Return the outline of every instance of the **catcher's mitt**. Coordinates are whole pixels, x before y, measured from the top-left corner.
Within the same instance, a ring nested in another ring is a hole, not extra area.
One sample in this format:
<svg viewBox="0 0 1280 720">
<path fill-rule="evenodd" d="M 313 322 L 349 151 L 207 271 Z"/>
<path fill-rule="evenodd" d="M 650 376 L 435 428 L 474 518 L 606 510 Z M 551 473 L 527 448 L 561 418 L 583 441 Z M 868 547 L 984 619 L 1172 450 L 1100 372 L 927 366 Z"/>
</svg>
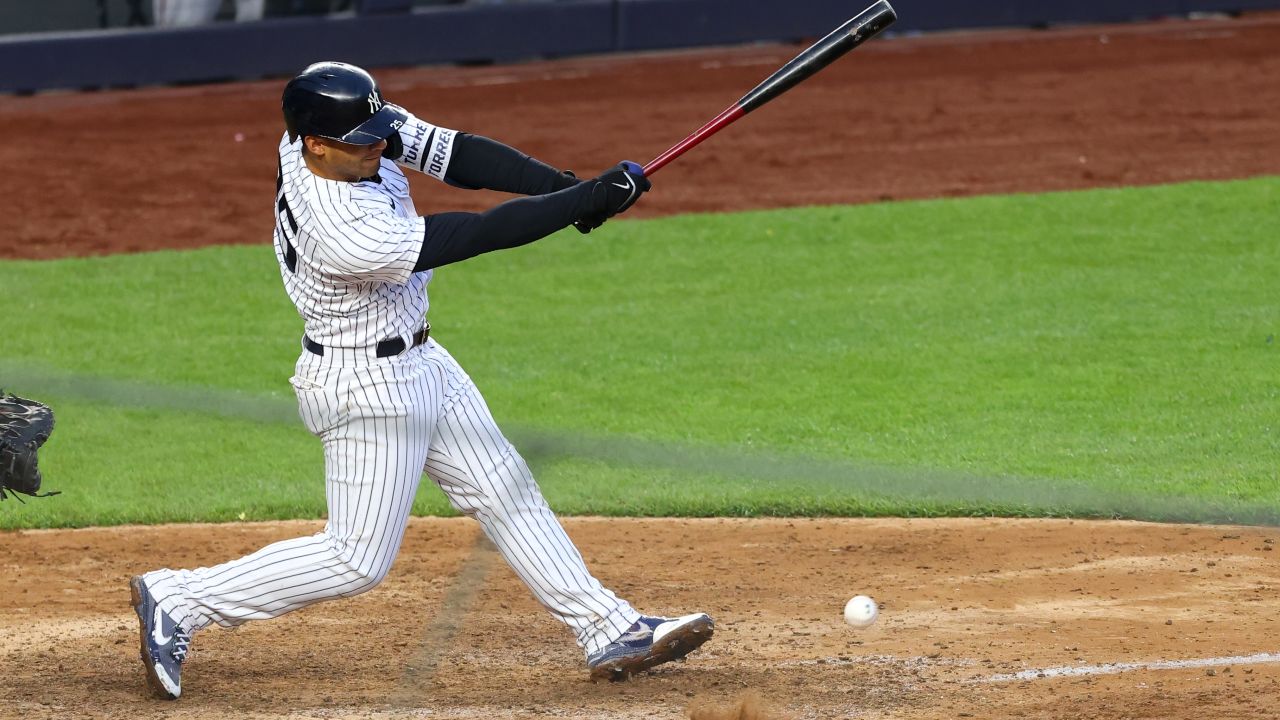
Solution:
<svg viewBox="0 0 1280 720">
<path fill-rule="evenodd" d="M 41 497 L 58 494 L 54 492 L 39 493 L 42 478 L 37 465 L 37 451 L 49 437 L 53 429 L 54 419 L 52 410 L 44 404 L 5 393 L 0 390 L 0 500 L 5 500 L 10 493 L 20 501 L 19 493 L 35 497 Z"/>
</svg>

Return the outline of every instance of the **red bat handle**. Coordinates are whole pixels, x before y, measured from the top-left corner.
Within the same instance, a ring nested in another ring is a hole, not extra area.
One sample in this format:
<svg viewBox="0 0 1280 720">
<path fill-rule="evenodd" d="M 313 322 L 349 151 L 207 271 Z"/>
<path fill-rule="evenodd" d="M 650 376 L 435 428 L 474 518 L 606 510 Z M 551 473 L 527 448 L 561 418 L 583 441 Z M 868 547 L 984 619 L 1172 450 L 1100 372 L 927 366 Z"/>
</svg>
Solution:
<svg viewBox="0 0 1280 720">
<path fill-rule="evenodd" d="M 667 150 L 644 166 L 643 170 L 645 176 L 649 176 L 700 143 L 743 116 L 747 113 L 742 106 L 735 103 L 685 139 Z"/>
</svg>

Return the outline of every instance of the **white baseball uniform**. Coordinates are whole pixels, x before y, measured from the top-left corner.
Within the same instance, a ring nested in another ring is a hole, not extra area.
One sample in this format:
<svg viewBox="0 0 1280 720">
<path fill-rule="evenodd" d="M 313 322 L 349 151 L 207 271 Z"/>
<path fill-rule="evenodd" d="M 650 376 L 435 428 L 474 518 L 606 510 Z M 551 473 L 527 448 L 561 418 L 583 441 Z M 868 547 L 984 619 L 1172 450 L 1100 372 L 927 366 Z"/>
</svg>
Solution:
<svg viewBox="0 0 1280 720">
<path fill-rule="evenodd" d="M 426 220 L 416 214 L 405 176 L 397 164 L 383 158 L 378 176 L 353 183 L 322 179 L 309 170 L 301 154 L 302 141 L 290 142 L 287 133 L 280 141 L 275 250 L 286 290 L 305 322 L 305 343 L 292 378 L 304 424 L 323 441 L 329 522 L 322 533 L 270 545 L 246 557 L 209 568 L 151 571 L 144 579 L 162 608 L 190 633 L 213 624 L 228 626 L 274 617 L 319 601 L 352 596 L 371 589 L 386 576 L 398 551 L 423 469 L 443 489 L 455 509 L 474 518 L 539 601 L 572 630 L 588 656 L 624 634 L 640 616 L 630 605 L 602 586 L 588 571 L 581 556 L 546 503 L 524 460 L 502 435 L 472 379 L 434 338 L 413 347 L 413 337 L 425 324 L 432 271 L 412 272 L 423 242 Z M 400 131 L 405 150 L 398 162 L 443 181 L 457 133 L 410 116 Z M 375 348 L 397 338 L 408 350 L 380 358 Z"/>
</svg>

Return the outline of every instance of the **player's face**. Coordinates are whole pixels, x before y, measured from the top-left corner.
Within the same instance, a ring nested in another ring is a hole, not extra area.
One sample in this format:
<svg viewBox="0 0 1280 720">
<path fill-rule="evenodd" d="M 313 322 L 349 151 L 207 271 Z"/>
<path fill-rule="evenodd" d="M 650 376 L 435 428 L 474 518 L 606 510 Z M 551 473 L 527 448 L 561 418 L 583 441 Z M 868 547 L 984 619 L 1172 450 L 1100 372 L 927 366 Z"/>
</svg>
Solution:
<svg viewBox="0 0 1280 720">
<path fill-rule="evenodd" d="M 328 179 L 355 182 L 376 174 L 380 165 L 381 154 L 388 144 L 385 140 L 373 144 L 363 145 L 351 144 L 324 138 L 307 137 L 305 141 L 310 152 L 309 165 L 314 173 Z"/>
</svg>

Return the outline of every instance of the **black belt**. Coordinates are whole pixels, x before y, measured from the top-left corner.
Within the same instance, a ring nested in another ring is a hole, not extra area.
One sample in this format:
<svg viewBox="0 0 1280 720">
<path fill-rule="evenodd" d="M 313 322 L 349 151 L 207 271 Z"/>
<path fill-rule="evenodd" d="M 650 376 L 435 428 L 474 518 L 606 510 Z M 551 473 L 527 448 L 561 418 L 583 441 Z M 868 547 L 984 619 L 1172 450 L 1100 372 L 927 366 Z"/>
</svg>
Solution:
<svg viewBox="0 0 1280 720">
<path fill-rule="evenodd" d="M 398 355 L 407 349 L 403 339 L 398 337 L 378 342 L 375 348 L 375 354 L 377 358 L 384 358 Z M 321 356 L 325 355 L 325 347 L 315 342 L 304 334 L 303 341 L 304 348 L 314 354 Z M 426 323 L 423 328 L 413 335 L 411 347 L 415 347 L 422 344 L 429 338 L 430 324 Z"/>
</svg>

